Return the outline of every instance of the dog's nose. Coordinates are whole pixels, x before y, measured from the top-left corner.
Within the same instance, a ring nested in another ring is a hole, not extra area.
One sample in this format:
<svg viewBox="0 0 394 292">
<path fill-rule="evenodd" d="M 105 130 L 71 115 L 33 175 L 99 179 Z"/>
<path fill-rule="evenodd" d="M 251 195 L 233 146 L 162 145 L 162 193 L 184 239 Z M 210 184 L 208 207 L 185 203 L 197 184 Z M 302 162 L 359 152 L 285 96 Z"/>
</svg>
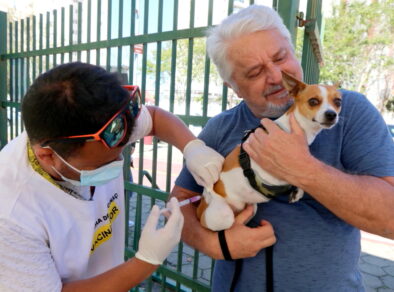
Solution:
<svg viewBox="0 0 394 292">
<path fill-rule="evenodd" d="M 327 121 L 332 121 L 337 117 L 337 113 L 335 111 L 329 110 L 325 112 L 325 117 Z"/>
</svg>

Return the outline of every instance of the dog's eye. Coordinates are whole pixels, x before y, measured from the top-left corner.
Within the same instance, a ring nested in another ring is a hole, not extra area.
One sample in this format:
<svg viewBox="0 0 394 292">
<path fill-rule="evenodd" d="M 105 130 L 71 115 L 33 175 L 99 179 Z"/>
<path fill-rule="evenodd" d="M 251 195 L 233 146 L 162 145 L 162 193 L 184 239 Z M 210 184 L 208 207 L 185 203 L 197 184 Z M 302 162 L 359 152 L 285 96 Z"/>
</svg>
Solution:
<svg viewBox="0 0 394 292">
<path fill-rule="evenodd" d="M 339 107 L 341 106 L 342 100 L 339 98 L 335 98 L 334 101 L 333 101 L 336 106 Z"/>
<path fill-rule="evenodd" d="M 313 107 L 319 105 L 320 103 L 320 101 L 316 98 L 312 98 L 308 100 L 309 105 Z"/>
</svg>

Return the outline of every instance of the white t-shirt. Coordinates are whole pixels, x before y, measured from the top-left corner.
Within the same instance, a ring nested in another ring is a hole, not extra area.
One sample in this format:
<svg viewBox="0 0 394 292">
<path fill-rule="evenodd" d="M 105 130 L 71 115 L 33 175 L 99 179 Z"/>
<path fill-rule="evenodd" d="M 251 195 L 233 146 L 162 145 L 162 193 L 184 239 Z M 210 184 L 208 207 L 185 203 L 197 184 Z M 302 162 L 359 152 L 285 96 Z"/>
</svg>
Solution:
<svg viewBox="0 0 394 292">
<path fill-rule="evenodd" d="M 6 145 L 0 154 L 0 291 L 61 291 L 62 283 L 88 278 L 104 272 L 122 263 L 124 259 L 125 225 L 124 184 L 122 175 L 116 179 L 102 186 L 96 187 L 92 200 L 85 200 L 71 196 L 55 185 L 51 183 L 32 168 L 27 156 L 27 133 L 23 133 Z M 132 138 L 136 140 L 151 132 L 152 124 L 148 110 L 144 106 L 134 130 L 140 135 Z"/>
</svg>

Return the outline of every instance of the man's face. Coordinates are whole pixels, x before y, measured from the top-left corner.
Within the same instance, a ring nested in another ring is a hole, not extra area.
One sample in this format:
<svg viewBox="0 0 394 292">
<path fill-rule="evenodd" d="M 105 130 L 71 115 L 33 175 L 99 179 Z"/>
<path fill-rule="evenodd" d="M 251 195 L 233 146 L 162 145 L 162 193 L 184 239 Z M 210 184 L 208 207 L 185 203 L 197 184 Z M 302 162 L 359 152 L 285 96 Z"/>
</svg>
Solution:
<svg viewBox="0 0 394 292">
<path fill-rule="evenodd" d="M 260 31 L 240 37 L 229 44 L 227 59 L 231 62 L 233 67 L 232 80 L 232 86 L 238 96 L 244 100 L 255 116 L 260 118 L 267 117 L 278 117 L 283 114 L 292 102 L 282 84 L 281 70 L 285 71 L 298 79 L 302 80 L 302 70 L 287 39 L 282 36 L 278 31 L 273 29 L 271 30 Z"/>
</svg>

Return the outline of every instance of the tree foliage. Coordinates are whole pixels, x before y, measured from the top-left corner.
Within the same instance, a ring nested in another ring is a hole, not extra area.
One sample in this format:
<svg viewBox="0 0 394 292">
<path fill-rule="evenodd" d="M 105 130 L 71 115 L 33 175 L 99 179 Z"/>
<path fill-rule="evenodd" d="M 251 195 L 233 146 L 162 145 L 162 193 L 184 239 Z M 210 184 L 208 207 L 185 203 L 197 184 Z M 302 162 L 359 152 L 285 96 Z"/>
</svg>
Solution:
<svg viewBox="0 0 394 292">
<path fill-rule="evenodd" d="M 333 7 L 333 15 L 325 19 L 324 36 L 324 66 L 322 67 L 320 79 L 323 82 L 341 83 L 344 88 L 358 91 L 362 93 L 366 94 L 371 87 L 375 88 L 378 92 L 380 104 L 378 106 L 382 112 L 388 100 L 393 99 L 394 73 L 394 64 L 393 60 L 394 48 L 394 2 L 390 0 L 360 1 L 346 1 L 342 0 L 339 5 Z"/>
</svg>

